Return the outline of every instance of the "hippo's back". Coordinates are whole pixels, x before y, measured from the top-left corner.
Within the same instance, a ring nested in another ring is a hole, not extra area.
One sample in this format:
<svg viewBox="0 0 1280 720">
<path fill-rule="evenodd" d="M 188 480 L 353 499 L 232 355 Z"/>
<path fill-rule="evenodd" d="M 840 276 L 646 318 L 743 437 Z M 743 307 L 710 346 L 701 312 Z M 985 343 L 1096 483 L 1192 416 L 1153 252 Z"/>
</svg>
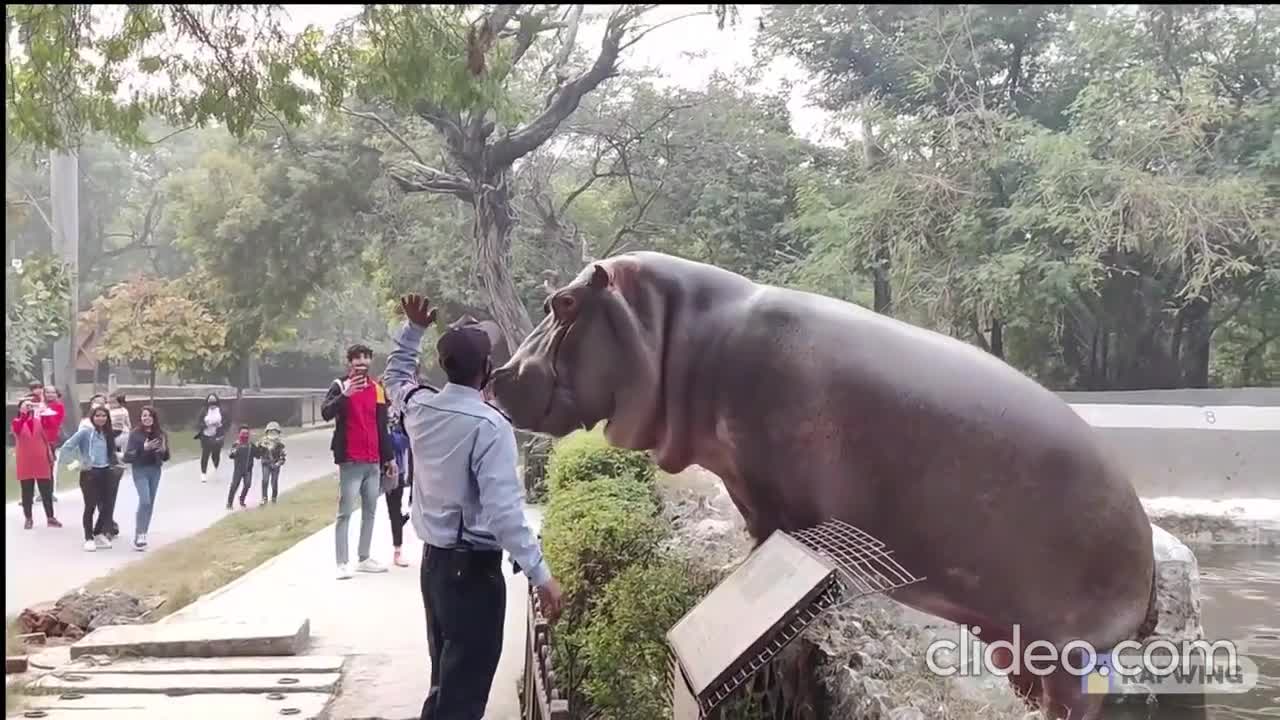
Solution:
<svg viewBox="0 0 1280 720">
<path fill-rule="evenodd" d="M 1132 485 L 1104 452 L 1091 427 L 1058 396 L 980 348 L 829 298 L 766 286 L 740 306 L 740 327 L 729 344 L 749 369 L 729 370 L 720 394 L 735 418 L 743 464 L 757 474 L 752 485 L 773 487 L 765 472 L 787 481 L 760 504 L 777 506 L 780 527 L 789 528 L 836 516 L 881 536 L 912 571 L 929 576 L 922 591 L 950 603 L 968 602 L 997 622 L 1043 623 L 1045 608 L 1058 608 L 1054 628 L 1039 628 L 1045 636 L 1077 635 L 1099 642 L 1115 642 L 1145 615 L 1151 580 L 1150 527 Z M 1111 607 L 1116 629 L 1096 627 L 1098 607 Z M 774 393 L 743 393 L 746 386 L 768 380 Z"/>
</svg>

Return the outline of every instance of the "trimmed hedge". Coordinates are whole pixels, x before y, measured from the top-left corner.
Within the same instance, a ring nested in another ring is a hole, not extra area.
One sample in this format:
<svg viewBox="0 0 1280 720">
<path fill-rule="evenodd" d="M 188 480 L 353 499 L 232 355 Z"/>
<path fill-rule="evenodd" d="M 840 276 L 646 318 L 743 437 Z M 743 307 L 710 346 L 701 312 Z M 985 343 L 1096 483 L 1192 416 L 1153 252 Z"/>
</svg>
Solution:
<svg viewBox="0 0 1280 720">
<path fill-rule="evenodd" d="M 628 477 L 646 485 L 654 485 L 657 477 L 656 466 L 645 452 L 616 448 L 608 444 L 602 432 L 597 429 L 590 431 L 578 431 L 558 441 L 551 451 L 547 471 L 547 485 L 551 494 L 562 488 L 566 488 L 578 482 L 604 478 L 617 479 Z"/>
<path fill-rule="evenodd" d="M 603 591 L 605 585 L 624 569 L 653 555 L 669 531 L 657 514 L 650 489 L 628 478 L 610 482 L 582 482 L 553 492 L 543 522 L 542 542 L 548 561 L 557 575 L 565 592 L 573 601 L 567 611 L 574 609 L 582 601 L 584 605 Z"/>
<path fill-rule="evenodd" d="M 564 613 L 551 634 L 560 688 L 567 693 L 572 718 L 603 717 L 612 720 L 650 720 L 670 715 L 668 694 L 669 658 L 665 632 L 711 588 L 712 582 L 665 548 L 673 531 L 660 514 L 661 506 L 656 487 L 657 470 L 646 454 L 611 448 L 599 432 L 579 432 L 560 441 L 553 450 L 547 467 L 550 497 L 543 523 L 542 546 L 567 595 Z"/>
<path fill-rule="evenodd" d="M 584 656 L 591 671 L 584 684 L 583 693 L 593 707 L 607 710 L 606 716 L 614 720 L 647 720 L 670 717 L 671 701 L 668 691 L 670 679 L 670 652 L 666 637 L 668 630 L 714 587 L 690 563 L 660 555 L 648 563 L 629 566 L 606 585 L 584 635 Z"/>
</svg>

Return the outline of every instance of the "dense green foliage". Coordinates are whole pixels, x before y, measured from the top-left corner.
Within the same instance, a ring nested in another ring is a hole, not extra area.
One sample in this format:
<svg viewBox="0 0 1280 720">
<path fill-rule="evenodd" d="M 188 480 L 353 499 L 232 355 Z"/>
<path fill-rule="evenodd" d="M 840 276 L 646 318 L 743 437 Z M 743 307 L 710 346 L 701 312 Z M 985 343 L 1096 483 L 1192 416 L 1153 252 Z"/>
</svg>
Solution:
<svg viewBox="0 0 1280 720">
<path fill-rule="evenodd" d="M 646 481 L 637 480 L 639 459 L 619 456 L 594 433 L 581 432 L 561 441 L 551 455 L 548 473 L 562 480 L 552 490 L 543 525 L 544 550 L 567 595 L 564 613 L 553 634 L 554 660 L 562 690 L 569 694 L 575 718 L 602 716 L 627 720 L 660 717 L 669 705 L 667 689 L 670 662 L 664 633 L 709 589 L 710 578 L 668 548 L 671 529 L 659 514 L 659 505 L 652 483 L 653 467 L 649 466 Z"/>
<path fill-rule="evenodd" d="M 592 431 L 578 431 L 556 442 L 551 452 L 547 472 L 547 483 L 550 491 L 554 493 L 581 483 L 593 481 L 599 478 L 612 478 L 633 480 L 649 488 L 656 481 L 656 468 L 646 453 L 613 447 L 605 439 L 601 430 L 597 429 Z"/>
<path fill-rule="evenodd" d="M 71 283 L 75 281 L 65 264 L 53 257 L 42 255 L 17 260 L 6 268 L 6 292 L 5 345 L 6 375 L 20 382 L 39 377 L 37 354 L 47 343 L 66 334 Z"/>
</svg>

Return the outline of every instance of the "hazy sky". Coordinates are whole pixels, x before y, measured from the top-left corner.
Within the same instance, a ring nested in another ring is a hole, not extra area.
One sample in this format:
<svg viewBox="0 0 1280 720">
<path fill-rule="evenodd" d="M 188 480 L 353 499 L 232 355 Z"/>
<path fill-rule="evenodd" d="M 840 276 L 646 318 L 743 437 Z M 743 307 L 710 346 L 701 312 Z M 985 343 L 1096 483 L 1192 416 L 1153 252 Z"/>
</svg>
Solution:
<svg viewBox="0 0 1280 720">
<path fill-rule="evenodd" d="M 719 31 L 712 15 L 674 19 L 706 9 L 704 4 L 683 6 L 663 5 L 643 17 L 645 25 L 655 25 L 670 20 L 676 20 L 651 32 L 623 54 L 623 67 L 654 66 L 671 82 L 690 89 L 702 88 L 715 71 L 728 72 L 753 64 L 752 47 L 763 5 L 740 5 L 740 23 Z M 782 61 L 770 66 L 762 85 L 769 89 L 777 89 L 785 79 L 796 82 L 789 104 L 796 132 L 813 140 L 822 139 L 829 116 L 805 100 L 806 84 L 804 74 L 794 62 Z M 287 5 L 291 22 L 297 31 L 311 23 L 327 29 L 358 12 L 360 5 L 300 5 Z M 598 48 L 603 28 L 602 22 L 592 22 L 580 28 L 577 46 L 588 49 Z M 587 5 L 584 21 L 588 15 L 605 16 L 614 5 Z"/>
</svg>

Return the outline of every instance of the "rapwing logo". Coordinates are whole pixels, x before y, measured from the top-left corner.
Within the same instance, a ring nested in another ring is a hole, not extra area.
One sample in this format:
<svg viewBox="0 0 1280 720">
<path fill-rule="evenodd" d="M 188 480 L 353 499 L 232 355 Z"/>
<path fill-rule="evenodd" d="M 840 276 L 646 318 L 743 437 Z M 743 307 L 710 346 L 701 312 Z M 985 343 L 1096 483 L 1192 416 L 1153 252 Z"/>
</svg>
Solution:
<svg viewBox="0 0 1280 720">
<path fill-rule="evenodd" d="M 1152 648 L 1099 654 L 1093 668 L 1081 676 L 1082 688 L 1086 694 L 1199 694 L 1203 693 L 1224 694 L 1247 693 L 1257 685 L 1258 669 L 1251 659 L 1235 652 L 1234 646 L 1228 653 L 1218 654 L 1195 646 L 1179 654 L 1169 642 L 1168 651 L 1152 653 Z"/>
<path fill-rule="evenodd" d="M 1097 658 L 1095 666 L 1088 672 L 1081 676 L 1082 687 L 1084 694 L 1110 694 L 1112 690 L 1112 681 L 1114 676 L 1110 654 L 1103 654 Z"/>
</svg>

